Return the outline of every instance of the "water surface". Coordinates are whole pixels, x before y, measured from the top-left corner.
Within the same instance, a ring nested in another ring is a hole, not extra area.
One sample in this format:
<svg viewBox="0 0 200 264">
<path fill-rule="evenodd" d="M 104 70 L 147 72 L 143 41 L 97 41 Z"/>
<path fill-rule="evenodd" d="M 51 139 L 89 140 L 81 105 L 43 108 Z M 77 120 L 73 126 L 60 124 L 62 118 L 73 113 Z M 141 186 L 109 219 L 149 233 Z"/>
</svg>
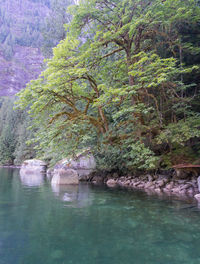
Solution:
<svg viewBox="0 0 200 264">
<path fill-rule="evenodd" d="M 185 201 L 180 201 L 174 198 L 160 198 L 156 196 L 149 196 L 143 192 L 120 189 L 111 189 L 104 187 L 88 185 L 53 187 L 44 179 L 32 180 L 20 178 L 18 170 L 8 169 L 0 169 L 0 264 L 130 264 L 200 264 L 200 211 L 195 204 Z"/>
</svg>

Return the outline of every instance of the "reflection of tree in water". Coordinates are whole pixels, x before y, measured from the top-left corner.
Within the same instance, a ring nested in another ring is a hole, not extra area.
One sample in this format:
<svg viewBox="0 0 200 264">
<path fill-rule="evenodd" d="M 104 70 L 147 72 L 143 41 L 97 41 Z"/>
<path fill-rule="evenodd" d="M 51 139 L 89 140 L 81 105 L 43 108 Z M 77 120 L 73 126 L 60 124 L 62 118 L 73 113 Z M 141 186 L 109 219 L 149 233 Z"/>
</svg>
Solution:
<svg viewBox="0 0 200 264">
<path fill-rule="evenodd" d="M 10 169 L 0 168 L 0 174 L 1 176 L 2 174 L 6 177 L 0 177 L 0 186 L 4 188 L 5 190 L 5 188 L 9 188 L 12 183 L 13 175 L 13 170 Z"/>
</svg>

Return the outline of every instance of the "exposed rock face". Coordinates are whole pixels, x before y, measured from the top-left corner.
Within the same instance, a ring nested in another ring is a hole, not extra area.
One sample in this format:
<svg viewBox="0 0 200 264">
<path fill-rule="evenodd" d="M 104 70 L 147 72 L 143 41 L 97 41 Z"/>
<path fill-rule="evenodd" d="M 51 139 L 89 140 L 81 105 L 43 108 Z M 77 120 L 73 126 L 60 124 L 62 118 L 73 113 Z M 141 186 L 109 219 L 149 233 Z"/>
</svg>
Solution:
<svg viewBox="0 0 200 264">
<path fill-rule="evenodd" d="M 15 46 L 14 53 L 12 58 L 9 62 L 4 58 L 2 53 L 0 53 L 0 96 L 9 96 L 13 95 L 25 87 L 28 82 L 33 79 L 37 78 L 41 71 L 44 58 L 38 48 L 27 47 Z"/>
<path fill-rule="evenodd" d="M 110 179 L 105 183 L 110 187 L 118 185 L 117 184 L 116 180 L 112 179 Z"/>
<path fill-rule="evenodd" d="M 200 194 L 197 194 L 194 196 L 197 201 L 200 202 Z"/>
<path fill-rule="evenodd" d="M 198 189 L 200 193 L 200 175 L 197 179 Z"/>
<path fill-rule="evenodd" d="M 79 155 L 74 159 L 64 159 L 56 164 L 54 168 L 55 170 L 60 168 L 65 167 L 71 168 L 77 170 L 92 170 L 96 168 L 96 163 L 94 158 L 92 154 L 88 153 Z"/>
<path fill-rule="evenodd" d="M 49 168 L 46 173 L 47 178 L 50 180 L 52 179 L 53 175 L 54 168 L 53 170 L 53 168 Z"/>
<path fill-rule="evenodd" d="M 78 184 L 79 182 L 78 174 L 75 170 L 71 169 L 66 169 L 62 168 L 64 169 L 57 170 L 55 174 L 53 176 L 51 182 L 52 185 L 71 185 Z"/>
<path fill-rule="evenodd" d="M 40 160 L 32 159 L 33 160 L 28 160 L 24 161 L 21 167 L 20 172 L 21 175 L 28 174 L 44 174 L 46 173 L 47 165 L 46 163 Z"/>
<path fill-rule="evenodd" d="M 5 0 L 0 2 L 0 96 L 4 95 L 13 95 L 20 90 L 25 87 L 30 80 L 37 78 L 40 72 L 43 61 L 43 57 L 41 54 L 39 47 L 42 45 L 43 39 L 41 32 L 41 25 L 43 25 L 45 19 L 51 11 L 50 8 L 50 1 L 46 0 L 37 1 L 31 0 Z"/>
<path fill-rule="evenodd" d="M 32 159 L 33 160 L 28 160 L 24 161 L 21 167 L 20 172 L 20 177 L 22 184 L 30 187 L 35 186 L 39 186 L 43 184 L 44 182 L 44 174 L 46 173 L 46 169 L 47 167 L 46 163 L 40 160 Z"/>
<path fill-rule="evenodd" d="M 87 180 L 89 175 L 96 169 L 96 163 L 94 157 L 91 153 L 87 152 L 77 156 L 75 159 L 64 159 L 56 164 L 53 171 L 52 172 L 53 175 L 58 173 L 62 170 L 66 170 L 71 169 L 75 170 L 78 174 L 79 180 Z"/>
</svg>

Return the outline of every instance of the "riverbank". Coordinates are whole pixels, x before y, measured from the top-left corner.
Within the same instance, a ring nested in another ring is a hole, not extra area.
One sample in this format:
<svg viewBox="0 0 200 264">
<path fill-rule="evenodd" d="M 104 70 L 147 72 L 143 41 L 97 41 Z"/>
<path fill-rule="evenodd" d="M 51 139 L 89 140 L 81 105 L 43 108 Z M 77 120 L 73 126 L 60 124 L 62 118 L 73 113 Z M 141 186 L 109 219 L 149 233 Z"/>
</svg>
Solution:
<svg viewBox="0 0 200 264">
<path fill-rule="evenodd" d="M 138 174 L 136 175 L 132 174 L 124 175 L 116 172 L 110 172 L 106 170 L 97 170 L 94 157 L 88 153 L 84 154 L 80 154 L 76 160 L 65 159 L 60 161 L 52 168 L 47 169 L 47 164 L 40 160 L 27 160 L 23 162 L 21 173 L 26 176 L 31 170 L 35 173 L 47 173 L 47 178 L 54 184 L 62 185 L 67 184 L 78 184 L 80 180 L 96 184 L 105 184 L 110 187 L 118 186 L 144 190 L 150 192 L 159 194 L 164 193 L 168 195 L 173 195 L 194 198 L 200 202 L 200 178 L 197 170 L 185 172 L 176 170 L 164 171 L 160 172 L 160 174 Z"/>
<path fill-rule="evenodd" d="M 135 189 L 145 190 L 146 192 L 158 194 L 163 194 L 176 196 L 181 197 L 198 199 L 200 191 L 200 186 L 198 186 L 198 178 L 194 176 L 189 177 L 186 179 L 180 179 L 176 178 L 171 175 L 152 175 L 148 174 L 139 176 L 131 176 L 133 175 L 123 176 L 119 177 L 117 173 L 111 174 L 105 174 L 103 178 L 101 173 L 97 174 L 89 179 L 92 183 L 97 184 L 101 182 L 105 184 L 110 187 L 115 187 L 119 186 L 124 187 Z"/>
</svg>

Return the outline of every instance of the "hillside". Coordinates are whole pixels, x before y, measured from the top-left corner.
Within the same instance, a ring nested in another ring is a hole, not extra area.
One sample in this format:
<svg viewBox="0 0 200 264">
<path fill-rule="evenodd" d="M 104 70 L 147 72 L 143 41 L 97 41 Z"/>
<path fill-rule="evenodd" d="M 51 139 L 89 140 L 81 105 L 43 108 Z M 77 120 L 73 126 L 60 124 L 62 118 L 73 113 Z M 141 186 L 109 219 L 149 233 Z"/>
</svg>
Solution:
<svg viewBox="0 0 200 264">
<path fill-rule="evenodd" d="M 58 43 L 61 37 L 65 35 L 63 25 L 66 21 L 64 16 L 63 22 L 60 18 L 63 12 L 65 15 L 66 6 L 72 1 L 38 0 L 0 0 L 0 96 L 7 95 L 12 95 L 24 88 L 29 81 L 36 78 L 41 71 L 41 69 L 44 57 L 42 54 L 42 49 L 44 46 L 50 50 Z M 49 24 L 53 22 L 54 24 L 54 28 Z"/>
<path fill-rule="evenodd" d="M 29 118 L 26 111 L 14 110 L 14 94 L 24 88 L 29 81 L 37 78 L 43 68 L 43 58 L 52 56 L 52 47 L 56 46 L 61 39 L 65 37 L 66 33 L 63 24 L 68 23 L 69 17 L 66 12 L 67 6 L 73 2 L 70 0 L 0 0 L 0 164 L 6 165 L 19 164 L 24 160 L 34 156 L 33 145 L 27 146 L 25 142 L 32 137 L 32 132 L 26 129 L 29 125 Z"/>
<path fill-rule="evenodd" d="M 50 13 L 49 5 L 49 1 L 13 0 L 1 0 L 0 3 L 0 95 L 10 95 L 14 94 L 21 89 L 25 87 L 26 83 L 32 79 L 37 77 L 40 72 L 43 59 L 43 57 L 39 48 L 42 42 L 41 27 L 45 18 Z"/>
</svg>

